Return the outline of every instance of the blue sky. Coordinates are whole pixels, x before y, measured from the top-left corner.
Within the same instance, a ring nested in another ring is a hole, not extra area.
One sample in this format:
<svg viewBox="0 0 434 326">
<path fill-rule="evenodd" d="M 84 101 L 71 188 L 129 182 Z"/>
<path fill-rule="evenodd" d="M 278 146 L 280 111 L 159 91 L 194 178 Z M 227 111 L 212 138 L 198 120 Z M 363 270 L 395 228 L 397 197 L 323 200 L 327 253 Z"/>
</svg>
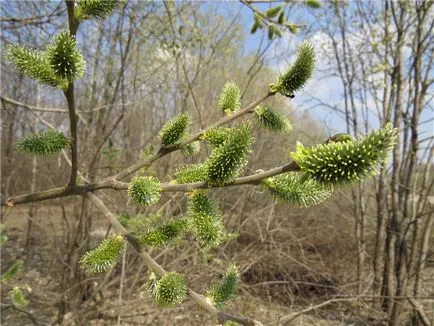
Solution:
<svg viewBox="0 0 434 326">
<path fill-rule="evenodd" d="M 298 94 L 294 100 L 296 111 L 301 112 L 307 112 L 317 120 L 327 129 L 330 134 L 346 131 L 346 125 L 342 116 L 322 105 L 313 107 L 310 95 L 314 96 L 323 102 L 331 106 L 335 106 L 341 109 L 344 107 L 343 100 L 343 88 L 341 80 L 336 77 L 331 77 L 327 74 L 321 73 L 318 70 L 326 68 L 324 63 L 321 67 L 321 60 L 317 60 L 317 65 L 318 69 L 313 78 L 304 90 Z M 275 42 L 267 54 L 268 56 L 267 64 L 276 70 L 276 74 L 286 68 L 293 61 L 295 52 L 298 46 L 305 40 L 305 36 L 301 33 L 297 35 L 286 33 L 283 38 Z M 243 26 L 245 31 L 244 50 L 246 54 L 255 52 L 259 46 L 262 35 L 260 31 L 255 34 L 250 34 L 250 30 L 253 20 L 253 15 L 251 10 L 237 1 L 229 1 L 217 4 L 224 14 L 230 12 L 234 14 L 240 11 L 241 17 L 240 22 Z M 312 10 L 298 5 L 291 14 L 292 22 L 309 25 L 310 31 L 310 39 L 315 45 L 322 41 L 321 32 L 312 14 Z M 425 138 L 434 134 L 434 123 L 426 123 L 420 128 L 421 138 Z M 370 128 L 379 129 L 379 121 L 375 114 L 372 114 L 368 120 Z M 421 121 L 426 121 L 433 117 L 433 110 L 425 110 L 421 116 Z M 263 11 L 270 7 L 270 4 L 258 4 L 254 6 Z M 354 33 L 358 33 L 358 29 L 353 29 Z M 210 2 L 210 6 L 216 3 Z M 272 2 L 271 6 L 277 5 Z M 288 53 L 288 56 L 282 55 L 286 53 Z"/>
</svg>

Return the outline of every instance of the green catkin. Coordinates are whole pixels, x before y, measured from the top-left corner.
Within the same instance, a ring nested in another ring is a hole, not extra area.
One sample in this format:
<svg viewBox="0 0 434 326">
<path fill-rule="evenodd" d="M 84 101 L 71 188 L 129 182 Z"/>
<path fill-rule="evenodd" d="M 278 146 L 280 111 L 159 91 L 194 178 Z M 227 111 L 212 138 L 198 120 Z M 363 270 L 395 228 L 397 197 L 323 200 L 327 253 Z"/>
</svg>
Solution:
<svg viewBox="0 0 434 326">
<path fill-rule="evenodd" d="M 308 207 L 322 203 L 330 197 L 332 191 L 329 187 L 325 187 L 313 180 L 309 179 L 303 180 L 303 177 L 295 173 L 289 172 L 269 178 L 263 181 L 264 186 L 268 189 L 272 196 L 278 199 L 286 202 L 292 205 L 300 207 Z"/>
<path fill-rule="evenodd" d="M 222 308 L 228 300 L 230 300 L 235 294 L 237 286 L 239 275 L 237 267 L 232 263 L 227 269 L 221 281 L 212 285 L 208 291 L 206 296 L 210 299 L 217 308 Z"/>
<path fill-rule="evenodd" d="M 289 120 L 285 117 L 279 113 L 267 107 L 259 106 L 255 109 L 255 116 L 260 125 L 269 130 L 276 132 L 286 133 L 292 130 L 292 127 Z"/>
<path fill-rule="evenodd" d="M 117 0 L 77 0 L 75 8 L 75 17 L 79 20 L 89 19 L 100 20 L 105 18 L 111 14 L 121 1 Z"/>
<path fill-rule="evenodd" d="M 77 46 L 75 37 L 71 35 L 69 31 L 63 30 L 55 37 L 47 48 L 47 58 L 49 63 L 57 78 L 71 82 L 83 76 L 85 69 L 85 61 Z"/>
<path fill-rule="evenodd" d="M 21 270 L 24 263 L 24 261 L 20 259 L 18 259 L 13 262 L 13 263 L 1 276 L 1 281 L 2 283 L 6 283 L 8 282 Z"/>
<path fill-rule="evenodd" d="M 160 279 L 152 272 L 147 285 L 148 292 L 153 301 L 157 304 L 163 307 L 173 307 L 181 303 L 185 298 L 187 294 L 187 286 L 185 280 L 179 273 L 173 272 L 169 272 L 164 274 Z"/>
<path fill-rule="evenodd" d="M 103 240 L 96 248 L 85 253 L 80 260 L 80 264 L 81 268 L 91 273 L 100 272 L 106 271 L 116 264 L 119 256 L 124 247 L 124 237 L 121 235 L 114 235 Z"/>
<path fill-rule="evenodd" d="M 23 293 L 19 287 L 13 287 L 13 289 L 9 292 L 11 299 L 13 305 L 18 308 L 24 308 L 28 305 L 28 301 L 25 297 Z"/>
<path fill-rule="evenodd" d="M 7 48 L 5 55 L 6 59 L 12 63 L 20 73 L 32 78 L 43 85 L 57 87 L 61 82 L 54 73 L 45 54 L 37 50 L 30 49 L 25 46 L 19 45 L 12 45 Z"/>
<path fill-rule="evenodd" d="M 241 95 L 239 87 L 233 82 L 227 82 L 222 89 L 218 103 L 218 109 L 227 115 L 239 110 L 241 106 Z"/>
<path fill-rule="evenodd" d="M 202 164 L 193 164 L 191 165 L 186 165 L 176 169 L 174 173 L 175 182 L 179 184 L 184 183 L 192 183 L 206 180 L 206 167 Z"/>
<path fill-rule="evenodd" d="M 176 147 L 180 143 L 187 133 L 189 127 L 191 123 L 190 118 L 187 113 L 182 113 L 164 125 L 160 133 L 160 137 L 163 148 L 171 148 Z"/>
<path fill-rule="evenodd" d="M 128 194 L 135 202 L 144 206 L 150 206 L 156 203 L 160 200 L 161 194 L 162 189 L 160 181 L 156 178 L 151 176 L 137 176 L 133 177 L 129 184 L 128 189 Z"/>
<path fill-rule="evenodd" d="M 207 180 L 214 184 L 221 185 L 231 181 L 241 173 L 247 162 L 247 155 L 249 154 L 251 145 L 253 141 L 251 134 L 251 125 L 247 123 L 243 123 L 232 129 L 227 140 L 219 147 L 213 150 L 212 154 L 204 163 L 207 169 Z"/>
<path fill-rule="evenodd" d="M 190 229 L 201 247 L 211 247 L 218 246 L 223 240 L 225 233 L 225 229 L 221 215 L 214 201 L 202 191 L 195 191 L 189 196 L 188 213 L 188 224 Z"/>
<path fill-rule="evenodd" d="M 146 246 L 159 247 L 167 245 L 169 242 L 179 238 L 183 234 L 187 227 L 187 220 L 183 218 L 178 218 L 171 220 L 164 225 L 157 227 L 156 229 L 150 230 L 141 236 L 139 238 L 139 244 Z"/>
<path fill-rule="evenodd" d="M 47 156 L 55 154 L 59 152 L 68 146 L 69 140 L 60 132 L 53 130 L 48 130 L 48 131 L 33 135 L 25 137 L 19 141 L 16 145 L 17 149 L 32 155 Z"/>
<path fill-rule="evenodd" d="M 304 87 L 307 82 L 313 74 L 315 63 L 315 52 L 313 46 L 308 42 L 304 42 L 300 47 L 297 54 L 297 58 L 293 65 L 284 73 L 279 76 L 278 80 L 276 85 L 271 85 L 270 88 L 271 91 L 276 91 L 282 95 L 292 97 L 296 91 Z"/>
</svg>

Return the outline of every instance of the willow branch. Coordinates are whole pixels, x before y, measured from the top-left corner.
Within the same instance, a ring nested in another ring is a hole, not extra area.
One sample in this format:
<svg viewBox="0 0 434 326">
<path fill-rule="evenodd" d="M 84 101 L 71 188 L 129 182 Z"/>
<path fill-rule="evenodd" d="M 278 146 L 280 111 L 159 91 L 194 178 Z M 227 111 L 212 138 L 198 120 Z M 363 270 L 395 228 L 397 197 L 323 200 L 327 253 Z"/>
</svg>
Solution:
<svg viewBox="0 0 434 326">
<path fill-rule="evenodd" d="M 96 190 L 105 189 L 124 190 L 128 189 L 129 183 L 113 180 L 115 179 L 107 179 L 100 182 L 90 184 L 76 185 L 73 187 L 67 186 L 55 188 L 34 193 L 10 197 L 6 201 L 1 203 L 1 205 L 13 206 L 21 204 L 74 195 L 83 195 L 88 194 Z M 162 192 L 189 192 L 198 189 L 207 189 L 247 185 L 259 185 L 264 179 L 287 172 L 294 171 L 300 171 L 298 166 L 294 161 L 281 166 L 262 172 L 234 179 L 232 182 L 221 185 L 211 184 L 206 181 L 182 184 L 164 183 L 162 185 Z"/>
<path fill-rule="evenodd" d="M 137 238 L 129 234 L 127 229 L 122 226 L 115 216 L 100 199 L 99 197 L 92 193 L 88 193 L 86 196 L 104 215 L 104 216 L 114 229 L 116 233 L 124 235 L 126 239 L 139 254 L 146 265 L 155 272 L 158 276 L 162 277 L 166 272 L 163 267 L 156 262 L 150 255 L 143 251 L 138 242 Z M 219 310 L 213 305 L 202 295 L 189 288 L 188 291 L 190 297 L 206 310 L 212 314 L 218 316 L 219 320 L 230 320 L 238 322 L 244 325 L 263 325 L 259 322 L 248 318 L 233 316 Z"/>
<path fill-rule="evenodd" d="M 277 24 L 277 22 L 270 18 L 262 12 L 258 10 L 253 6 L 250 4 L 255 2 L 252 1 L 242 0 L 239 1 L 246 6 L 256 14 L 265 20 L 265 21 L 268 27 L 269 24 Z M 290 23 L 292 24 L 281 23 L 283 24 L 278 24 L 287 28 L 297 27 L 298 28 L 305 27 L 305 25 L 303 24 L 296 24 Z M 267 3 L 270 3 L 272 1 L 267 1 Z"/>
</svg>

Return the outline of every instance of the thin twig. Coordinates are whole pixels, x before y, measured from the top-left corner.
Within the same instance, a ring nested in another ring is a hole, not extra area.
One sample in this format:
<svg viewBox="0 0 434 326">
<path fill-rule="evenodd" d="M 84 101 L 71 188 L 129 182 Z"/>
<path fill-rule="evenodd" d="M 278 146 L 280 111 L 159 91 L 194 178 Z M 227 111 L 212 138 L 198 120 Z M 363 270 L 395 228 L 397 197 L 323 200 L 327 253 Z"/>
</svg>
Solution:
<svg viewBox="0 0 434 326">
<path fill-rule="evenodd" d="M 0 99 L 5 102 L 8 103 L 13 104 L 17 106 L 25 108 L 29 110 L 38 112 L 55 113 L 65 113 L 63 114 L 69 113 L 69 110 L 57 108 L 41 108 L 26 104 L 27 103 L 20 102 L 18 101 L 5 96 L 1 96 Z M 78 114 L 91 113 L 99 111 L 107 108 L 113 105 L 111 104 L 109 105 L 105 105 L 88 110 L 76 110 L 77 115 Z M 119 104 L 119 106 L 128 106 L 136 104 L 134 103 L 127 103 L 123 104 Z"/>
<path fill-rule="evenodd" d="M 3 304 L 2 302 L 1 306 L 2 308 L 6 308 L 15 310 L 18 312 L 25 314 L 33 323 L 33 324 L 38 326 L 40 325 L 36 318 L 34 317 L 32 313 L 29 312 L 29 311 L 22 308 L 20 308 L 12 304 Z"/>
</svg>

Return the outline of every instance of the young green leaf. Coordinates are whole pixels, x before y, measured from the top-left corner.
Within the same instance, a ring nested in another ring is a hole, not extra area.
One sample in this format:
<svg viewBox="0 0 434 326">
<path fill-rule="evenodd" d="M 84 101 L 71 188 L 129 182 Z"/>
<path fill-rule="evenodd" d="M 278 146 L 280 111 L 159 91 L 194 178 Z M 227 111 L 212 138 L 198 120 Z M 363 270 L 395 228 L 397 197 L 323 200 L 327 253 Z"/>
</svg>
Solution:
<svg viewBox="0 0 434 326">
<path fill-rule="evenodd" d="M 283 24 L 285 17 L 285 13 L 284 11 L 280 11 L 282 12 L 279 14 L 278 21 L 277 19 L 278 24 Z"/>
<path fill-rule="evenodd" d="M 239 110 L 241 106 L 241 95 L 239 87 L 233 82 L 227 82 L 222 89 L 218 103 L 218 108 L 226 115 L 230 114 Z"/>
<path fill-rule="evenodd" d="M 172 148 L 177 146 L 182 140 L 186 134 L 191 123 L 190 118 L 187 113 L 182 113 L 176 117 L 171 121 L 170 121 L 165 124 L 160 132 L 160 137 L 163 148 Z"/>
<path fill-rule="evenodd" d="M 396 143 L 397 131 L 389 124 L 382 129 L 372 132 L 368 135 L 358 140 L 353 141 L 333 142 L 326 144 L 321 144 L 315 147 L 305 148 L 300 144 L 297 145 L 297 150 L 291 154 L 303 173 L 314 180 L 324 185 L 343 185 L 357 182 L 363 178 L 376 173 L 376 168 L 384 162 L 389 152 Z"/>
<path fill-rule="evenodd" d="M 315 61 L 315 52 L 313 46 L 308 42 L 304 42 L 300 47 L 297 54 L 297 58 L 293 65 L 284 73 L 279 76 L 277 84 L 270 87 L 270 91 L 276 91 L 282 95 L 287 96 L 293 96 L 294 92 L 302 88 L 306 83 L 312 75 L 314 69 Z"/>
<path fill-rule="evenodd" d="M 156 178 L 151 176 L 147 176 L 141 177 L 142 176 L 133 177 L 129 184 L 128 189 L 128 195 L 136 202 L 144 206 L 150 206 L 156 203 L 160 200 L 162 190 L 160 181 Z"/>
<path fill-rule="evenodd" d="M 320 6 L 322 6 L 320 1 L 316 0 L 305 0 L 305 5 L 311 8 L 317 9 L 322 7 Z"/>
<path fill-rule="evenodd" d="M 124 239 L 122 235 L 114 235 L 103 240 L 96 248 L 85 253 L 80 260 L 80 264 L 81 268 L 87 271 L 92 273 L 105 271 L 115 265 L 118 260 L 120 254 L 124 247 Z"/>
<path fill-rule="evenodd" d="M 74 80 L 83 76 L 85 69 L 85 62 L 83 57 L 77 46 L 75 37 L 71 35 L 69 31 L 63 30 L 55 37 L 47 48 L 47 58 L 49 63 L 57 78 L 73 82 Z"/>
<path fill-rule="evenodd" d="M 48 131 L 26 137 L 25 137 L 19 141 L 16 146 L 18 149 L 32 155 L 46 156 L 55 154 L 59 152 L 63 149 L 68 146 L 69 140 L 60 132 L 53 130 L 48 130 Z"/>
<path fill-rule="evenodd" d="M 289 203 L 289 204 L 300 207 L 307 207 L 319 204 L 325 201 L 330 197 L 332 190 L 330 187 L 326 187 L 309 178 L 305 179 L 294 173 L 285 173 L 267 179 L 263 181 L 264 186 L 269 190 L 273 197 Z"/>
<path fill-rule="evenodd" d="M 185 298 L 187 294 L 187 286 L 185 280 L 179 273 L 173 272 L 169 272 L 165 274 L 160 278 L 157 278 L 155 274 L 152 273 L 148 282 L 148 292 L 150 296 L 154 301 L 157 304 L 164 307 L 173 307 L 182 302 Z"/>
<path fill-rule="evenodd" d="M 286 133 L 292 130 L 292 127 L 289 120 L 285 117 L 279 113 L 267 107 L 259 106 L 255 109 L 255 116 L 259 122 L 263 127 L 272 131 Z"/>
<path fill-rule="evenodd" d="M 253 141 L 251 134 L 251 125 L 247 123 L 243 123 L 232 129 L 227 140 L 219 147 L 213 150 L 212 154 L 204 163 L 207 170 L 207 180 L 214 184 L 223 184 L 229 182 L 239 175 L 242 171 L 247 162 L 247 156 L 250 151 L 250 147 Z"/>
<path fill-rule="evenodd" d="M 20 73 L 32 78 L 41 84 L 54 87 L 58 86 L 61 82 L 57 77 L 51 67 L 46 56 L 39 51 L 27 48 L 27 47 L 19 45 L 12 45 L 7 48 L 5 55 L 6 59 L 10 61 L 17 69 Z"/>
<path fill-rule="evenodd" d="M 232 263 L 227 269 L 221 281 L 212 285 L 211 287 L 207 292 L 207 296 L 214 304 L 219 309 L 223 307 L 227 301 L 231 299 L 235 294 L 239 276 L 237 267 Z"/>
<path fill-rule="evenodd" d="M 77 20 L 91 19 L 98 20 L 103 19 L 110 15 L 119 4 L 121 2 L 118 0 L 77 0 L 75 8 L 75 16 Z"/>
<path fill-rule="evenodd" d="M 281 10 L 282 8 L 282 6 L 275 6 L 277 7 L 273 7 L 267 10 L 265 14 L 268 18 L 273 18 L 277 16 Z"/>
</svg>

